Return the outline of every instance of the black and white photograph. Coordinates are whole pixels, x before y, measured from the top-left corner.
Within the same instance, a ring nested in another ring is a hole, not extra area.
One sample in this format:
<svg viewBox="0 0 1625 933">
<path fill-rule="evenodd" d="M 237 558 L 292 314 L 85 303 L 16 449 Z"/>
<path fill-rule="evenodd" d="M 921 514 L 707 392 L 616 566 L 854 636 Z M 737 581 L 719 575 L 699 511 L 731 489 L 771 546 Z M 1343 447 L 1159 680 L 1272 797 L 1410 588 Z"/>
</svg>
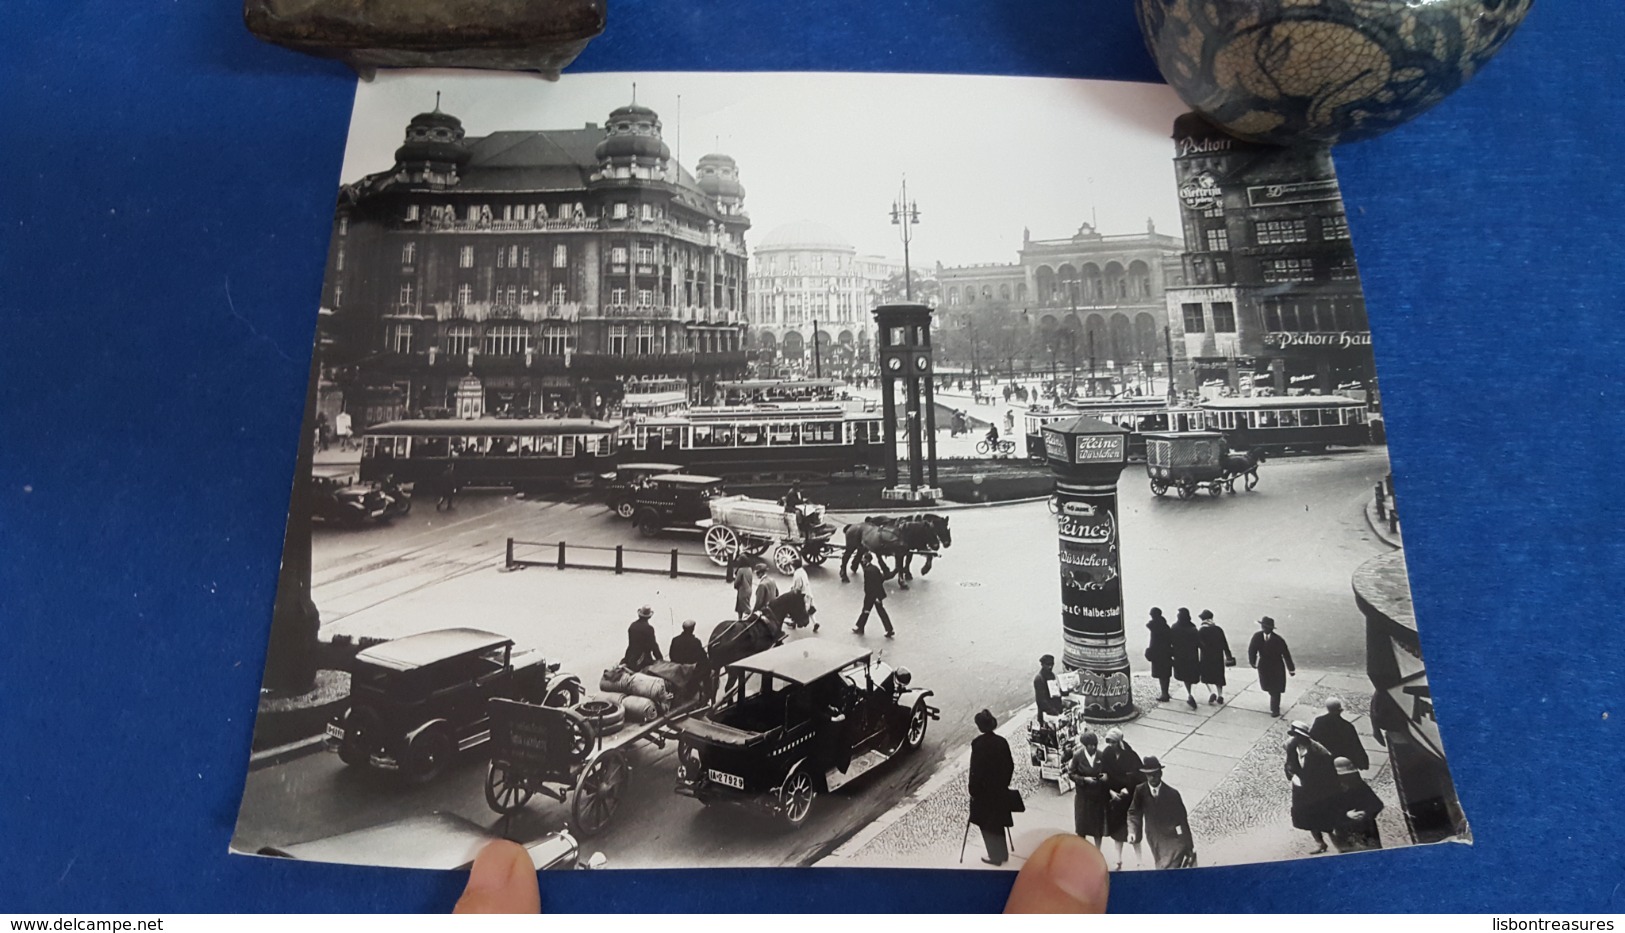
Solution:
<svg viewBox="0 0 1625 933">
<path fill-rule="evenodd" d="M 253 750 L 231 850 L 244 854 L 399 867 L 459 868 L 493 835 L 525 844 L 539 868 L 821 867 L 1016 869 L 1053 832 L 1079 833 L 1122 872 L 1268 862 L 1471 839 L 1436 723 L 1406 569 L 1402 510 L 1385 443 L 1383 400 L 1350 229 L 1329 152 L 1243 143 L 1199 119 L 1164 85 L 1056 79 L 864 74 L 607 73 L 533 76 L 402 70 L 359 83 L 334 211 L 306 413 Z"/>
</svg>

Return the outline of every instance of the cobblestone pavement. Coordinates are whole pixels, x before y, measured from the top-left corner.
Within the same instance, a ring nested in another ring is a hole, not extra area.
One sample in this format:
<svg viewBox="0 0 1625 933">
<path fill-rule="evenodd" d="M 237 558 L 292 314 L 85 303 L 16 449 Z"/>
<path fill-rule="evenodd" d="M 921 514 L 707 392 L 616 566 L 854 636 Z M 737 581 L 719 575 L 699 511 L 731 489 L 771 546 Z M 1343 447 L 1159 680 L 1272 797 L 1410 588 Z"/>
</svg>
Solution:
<svg viewBox="0 0 1625 933">
<path fill-rule="evenodd" d="M 1365 780 L 1387 804 L 1378 822 L 1389 846 L 1407 838 L 1385 749 L 1368 736 L 1369 683 L 1357 676 L 1300 669 L 1283 698 L 1280 719 L 1268 716 L 1268 695 L 1259 691 L 1246 668 L 1234 673 L 1231 693 L 1222 706 L 1208 704 L 1203 690 L 1193 711 L 1181 700 L 1159 704 L 1157 683 L 1142 673 L 1133 678 L 1134 701 L 1143 714 L 1122 727 L 1126 740 L 1141 756 L 1156 755 L 1164 762 L 1166 783 L 1179 790 L 1187 805 L 1200 865 L 1239 864 L 1310 856 L 1314 844 L 1307 833 L 1290 828 L 1290 790 L 1282 770 L 1284 738 L 1292 720 L 1310 722 L 1323 712 L 1327 697 L 1342 697 L 1346 715 L 1361 733 L 1372 762 Z M 959 866 L 963 844 L 965 867 L 984 868 L 979 833 L 966 833 L 968 750 L 918 790 L 818 864 L 828 866 L 894 865 Z M 1072 795 L 1060 795 L 1053 783 L 1042 781 L 1030 762 L 1026 731 L 1034 711 L 1028 707 L 997 730 L 1009 740 L 1017 766 L 1013 785 L 1022 792 L 1028 810 L 1014 816 L 1012 860 L 1003 870 L 1015 870 L 1048 835 L 1073 830 Z M 1128 871 L 1150 866 L 1139 864 L 1132 849 L 1124 849 L 1122 868 Z M 1116 861 L 1111 841 L 1105 842 L 1109 863 Z"/>
</svg>

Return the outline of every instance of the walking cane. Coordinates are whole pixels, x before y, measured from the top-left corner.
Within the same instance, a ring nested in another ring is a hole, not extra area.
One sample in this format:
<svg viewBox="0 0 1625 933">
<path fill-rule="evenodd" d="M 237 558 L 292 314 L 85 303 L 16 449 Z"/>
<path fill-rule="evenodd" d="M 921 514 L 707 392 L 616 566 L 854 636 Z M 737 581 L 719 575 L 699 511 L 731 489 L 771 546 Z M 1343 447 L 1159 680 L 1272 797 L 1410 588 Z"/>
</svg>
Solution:
<svg viewBox="0 0 1625 933">
<path fill-rule="evenodd" d="M 964 835 L 962 842 L 961 852 L 959 858 L 959 863 L 963 864 L 965 851 L 968 844 L 968 836 L 970 828 L 972 824 L 971 820 L 967 818 L 967 822 Z"/>
</svg>

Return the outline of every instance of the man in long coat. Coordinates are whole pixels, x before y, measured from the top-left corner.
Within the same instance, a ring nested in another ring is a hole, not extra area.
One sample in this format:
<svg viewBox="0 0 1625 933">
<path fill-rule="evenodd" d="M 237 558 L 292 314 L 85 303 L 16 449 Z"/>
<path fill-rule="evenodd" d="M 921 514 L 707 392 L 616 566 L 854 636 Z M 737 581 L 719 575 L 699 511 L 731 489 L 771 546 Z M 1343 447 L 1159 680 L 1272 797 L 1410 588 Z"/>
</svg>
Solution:
<svg viewBox="0 0 1625 933">
<path fill-rule="evenodd" d="M 982 862 L 992 865 L 1002 865 L 1010 858 L 1004 830 L 1013 825 L 1009 788 L 1015 765 L 1007 741 L 996 733 L 997 720 L 990 711 L 983 709 L 974 717 L 981 734 L 972 741 L 968 781 L 969 798 L 969 822 L 975 824 L 981 832 L 987 853 Z"/>
<path fill-rule="evenodd" d="M 1121 729 L 1113 727 L 1106 732 L 1106 747 L 1102 750 L 1100 761 L 1108 779 L 1107 783 L 1106 834 L 1114 840 L 1116 855 L 1116 869 L 1122 869 L 1123 845 L 1127 838 L 1128 813 L 1134 790 L 1146 779 L 1141 770 L 1142 762 L 1140 757 L 1124 739 Z M 1141 849 L 1137 837 L 1133 844 L 1137 863 L 1140 859 Z"/>
<path fill-rule="evenodd" d="M 1310 737 L 1322 744 L 1334 758 L 1347 758 L 1359 771 L 1369 768 L 1369 756 L 1361 741 L 1356 726 L 1342 718 L 1343 702 L 1339 697 L 1329 697 L 1326 702 L 1326 713 L 1316 718 L 1310 730 Z"/>
<path fill-rule="evenodd" d="M 1172 651 L 1170 639 L 1170 628 L 1160 608 L 1153 607 L 1150 611 L 1151 617 L 1146 626 L 1150 634 L 1145 656 L 1151 667 L 1151 674 L 1159 682 L 1161 689 L 1159 701 L 1169 701 L 1169 682 L 1173 672 Z"/>
<path fill-rule="evenodd" d="M 1259 620 L 1260 631 L 1253 635 L 1248 650 L 1250 665 L 1258 671 L 1260 688 L 1271 696 L 1271 716 L 1279 719 L 1281 695 L 1285 692 L 1288 673 L 1295 676 L 1295 668 L 1287 643 L 1274 632 L 1275 622 L 1270 616 L 1264 616 Z"/>
<path fill-rule="evenodd" d="M 1189 826 L 1187 810 L 1178 791 L 1163 782 L 1160 762 L 1156 756 L 1147 756 L 1141 766 L 1147 781 L 1135 789 L 1128 815 L 1130 841 L 1136 841 L 1143 838 L 1149 843 L 1157 868 L 1179 868 L 1196 866 L 1196 856 Z"/>
<path fill-rule="evenodd" d="M 1098 850 L 1106 832 L 1109 795 L 1108 783 L 1110 779 L 1104 766 L 1095 733 L 1085 730 L 1073 754 L 1068 769 L 1068 776 L 1075 786 L 1074 811 L 1076 834 L 1091 839 Z"/>
<path fill-rule="evenodd" d="M 1382 848 L 1376 817 L 1386 805 L 1363 780 L 1355 763 L 1344 757 L 1337 757 L 1333 764 L 1340 783 L 1340 790 L 1331 803 L 1333 825 L 1331 836 L 1338 849 L 1343 852 Z"/>
<path fill-rule="evenodd" d="M 1210 704 L 1224 705 L 1223 689 L 1227 682 L 1225 667 L 1236 664 L 1223 629 L 1215 624 L 1213 612 L 1205 609 L 1199 614 L 1202 621 L 1198 629 L 1200 648 L 1200 666 L 1201 682 L 1210 689 Z"/>
<path fill-rule="evenodd" d="M 1169 629 L 1169 641 L 1174 677 L 1187 688 L 1187 705 L 1193 710 L 1198 707 L 1193 694 L 1194 685 L 1200 680 L 1200 640 L 1196 625 L 1192 622 L 1188 608 L 1179 608 L 1175 621 Z"/>
<path fill-rule="evenodd" d="M 1333 829 L 1335 824 L 1333 809 L 1340 787 L 1332 756 L 1324 746 L 1310 737 L 1308 726 L 1300 721 L 1293 721 L 1285 745 L 1285 774 L 1291 784 L 1291 820 L 1293 828 L 1310 832 L 1316 845 L 1313 855 L 1326 851 L 1327 845 L 1323 834 Z"/>
</svg>

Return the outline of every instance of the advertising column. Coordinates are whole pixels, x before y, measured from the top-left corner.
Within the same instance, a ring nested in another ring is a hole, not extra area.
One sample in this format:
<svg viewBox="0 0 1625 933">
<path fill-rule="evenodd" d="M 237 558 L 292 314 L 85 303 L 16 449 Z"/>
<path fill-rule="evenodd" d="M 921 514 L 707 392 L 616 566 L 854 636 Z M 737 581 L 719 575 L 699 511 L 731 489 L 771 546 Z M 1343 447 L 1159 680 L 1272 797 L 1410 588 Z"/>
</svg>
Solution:
<svg viewBox="0 0 1625 933">
<path fill-rule="evenodd" d="M 1044 427 L 1047 459 L 1055 477 L 1057 507 L 1064 668 L 1077 673 L 1085 718 L 1093 722 L 1123 722 L 1139 715 L 1132 701 L 1120 568 L 1117 482 L 1127 457 L 1127 430 L 1090 418 L 1078 417 Z"/>
</svg>

